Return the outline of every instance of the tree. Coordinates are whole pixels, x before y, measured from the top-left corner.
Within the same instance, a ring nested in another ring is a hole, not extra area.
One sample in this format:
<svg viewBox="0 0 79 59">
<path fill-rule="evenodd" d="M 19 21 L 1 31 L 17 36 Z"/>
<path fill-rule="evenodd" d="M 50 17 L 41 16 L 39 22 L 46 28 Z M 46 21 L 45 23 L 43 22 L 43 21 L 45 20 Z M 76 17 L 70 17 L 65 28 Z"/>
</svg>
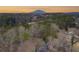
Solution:
<svg viewBox="0 0 79 59">
<path fill-rule="evenodd" d="M 50 36 L 53 38 L 51 39 L 56 38 L 57 38 L 57 32 L 54 27 L 53 29 L 52 26 L 53 28 L 52 24 L 54 23 L 50 22 L 50 20 L 46 20 L 48 19 L 45 20 L 40 22 L 38 22 L 38 26 L 40 30 L 41 35 L 40 39 L 41 37 L 45 43 L 46 46 L 44 47 L 47 47 L 48 50 L 48 45 L 47 44 L 49 39 L 47 38 Z"/>
</svg>

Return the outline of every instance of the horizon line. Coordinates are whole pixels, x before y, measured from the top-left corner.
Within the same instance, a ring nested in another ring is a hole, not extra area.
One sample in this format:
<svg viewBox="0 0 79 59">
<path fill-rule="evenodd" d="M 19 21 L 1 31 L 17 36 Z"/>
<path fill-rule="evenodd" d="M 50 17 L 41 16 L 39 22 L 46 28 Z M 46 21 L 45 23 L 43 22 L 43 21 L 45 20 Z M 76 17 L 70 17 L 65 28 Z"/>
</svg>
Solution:
<svg viewBox="0 0 79 59">
<path fill-rule="evenodd" d="M 47 13 L 79 13 L 77 12 L 44 12 Z M 31 12 L 0 12 L 1 13 L 33 13 Z"/>
</svg>

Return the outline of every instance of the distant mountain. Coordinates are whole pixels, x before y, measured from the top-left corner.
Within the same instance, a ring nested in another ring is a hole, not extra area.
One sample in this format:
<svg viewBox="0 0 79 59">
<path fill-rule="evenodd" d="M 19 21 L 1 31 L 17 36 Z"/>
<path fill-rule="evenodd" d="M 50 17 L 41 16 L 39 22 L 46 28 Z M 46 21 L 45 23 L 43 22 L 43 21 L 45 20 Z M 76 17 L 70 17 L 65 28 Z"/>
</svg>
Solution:
<svg viewBox="0 0 79 59">
<path fill-rule="evenodd" d="M 72 15 L 79 15 L 79 12 L 68 12 L 66 13 L 63 14 Z"/>
<path fill-rule="evenodd" d="M 41 10 L 37 10 L 33 12 L 32 13 L 32 14 L 37 15 L 41 15 L 47 13 L 45 11 Z"/>
</svg>

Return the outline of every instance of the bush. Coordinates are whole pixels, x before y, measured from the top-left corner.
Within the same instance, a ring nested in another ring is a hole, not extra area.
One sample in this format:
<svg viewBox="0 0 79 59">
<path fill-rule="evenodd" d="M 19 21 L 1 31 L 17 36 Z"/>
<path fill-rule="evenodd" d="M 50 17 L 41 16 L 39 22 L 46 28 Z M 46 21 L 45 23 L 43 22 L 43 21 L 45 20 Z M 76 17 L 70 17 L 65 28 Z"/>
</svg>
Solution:
<svg viewBox="0 0 79 59">
<path fill-rule="evenodd" d="M 30 36 L 30 34 L 26 32 L 23 33 L 23 38 L 24 40 L 28 40 Z"/>
</svg>

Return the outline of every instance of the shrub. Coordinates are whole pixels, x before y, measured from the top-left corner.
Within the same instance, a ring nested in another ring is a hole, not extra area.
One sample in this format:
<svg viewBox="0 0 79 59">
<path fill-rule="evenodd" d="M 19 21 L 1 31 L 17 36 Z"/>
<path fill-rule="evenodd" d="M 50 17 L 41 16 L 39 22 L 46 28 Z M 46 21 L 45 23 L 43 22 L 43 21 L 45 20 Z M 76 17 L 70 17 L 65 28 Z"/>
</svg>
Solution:
<svg viewBox="0 0 79 59">
<path fill-rule="evenodd" d="M 24 40 L 28 40 L 30 36 L 30 34 L 26 32 L 23 33 L 23 38 Z"/>
</svg>

